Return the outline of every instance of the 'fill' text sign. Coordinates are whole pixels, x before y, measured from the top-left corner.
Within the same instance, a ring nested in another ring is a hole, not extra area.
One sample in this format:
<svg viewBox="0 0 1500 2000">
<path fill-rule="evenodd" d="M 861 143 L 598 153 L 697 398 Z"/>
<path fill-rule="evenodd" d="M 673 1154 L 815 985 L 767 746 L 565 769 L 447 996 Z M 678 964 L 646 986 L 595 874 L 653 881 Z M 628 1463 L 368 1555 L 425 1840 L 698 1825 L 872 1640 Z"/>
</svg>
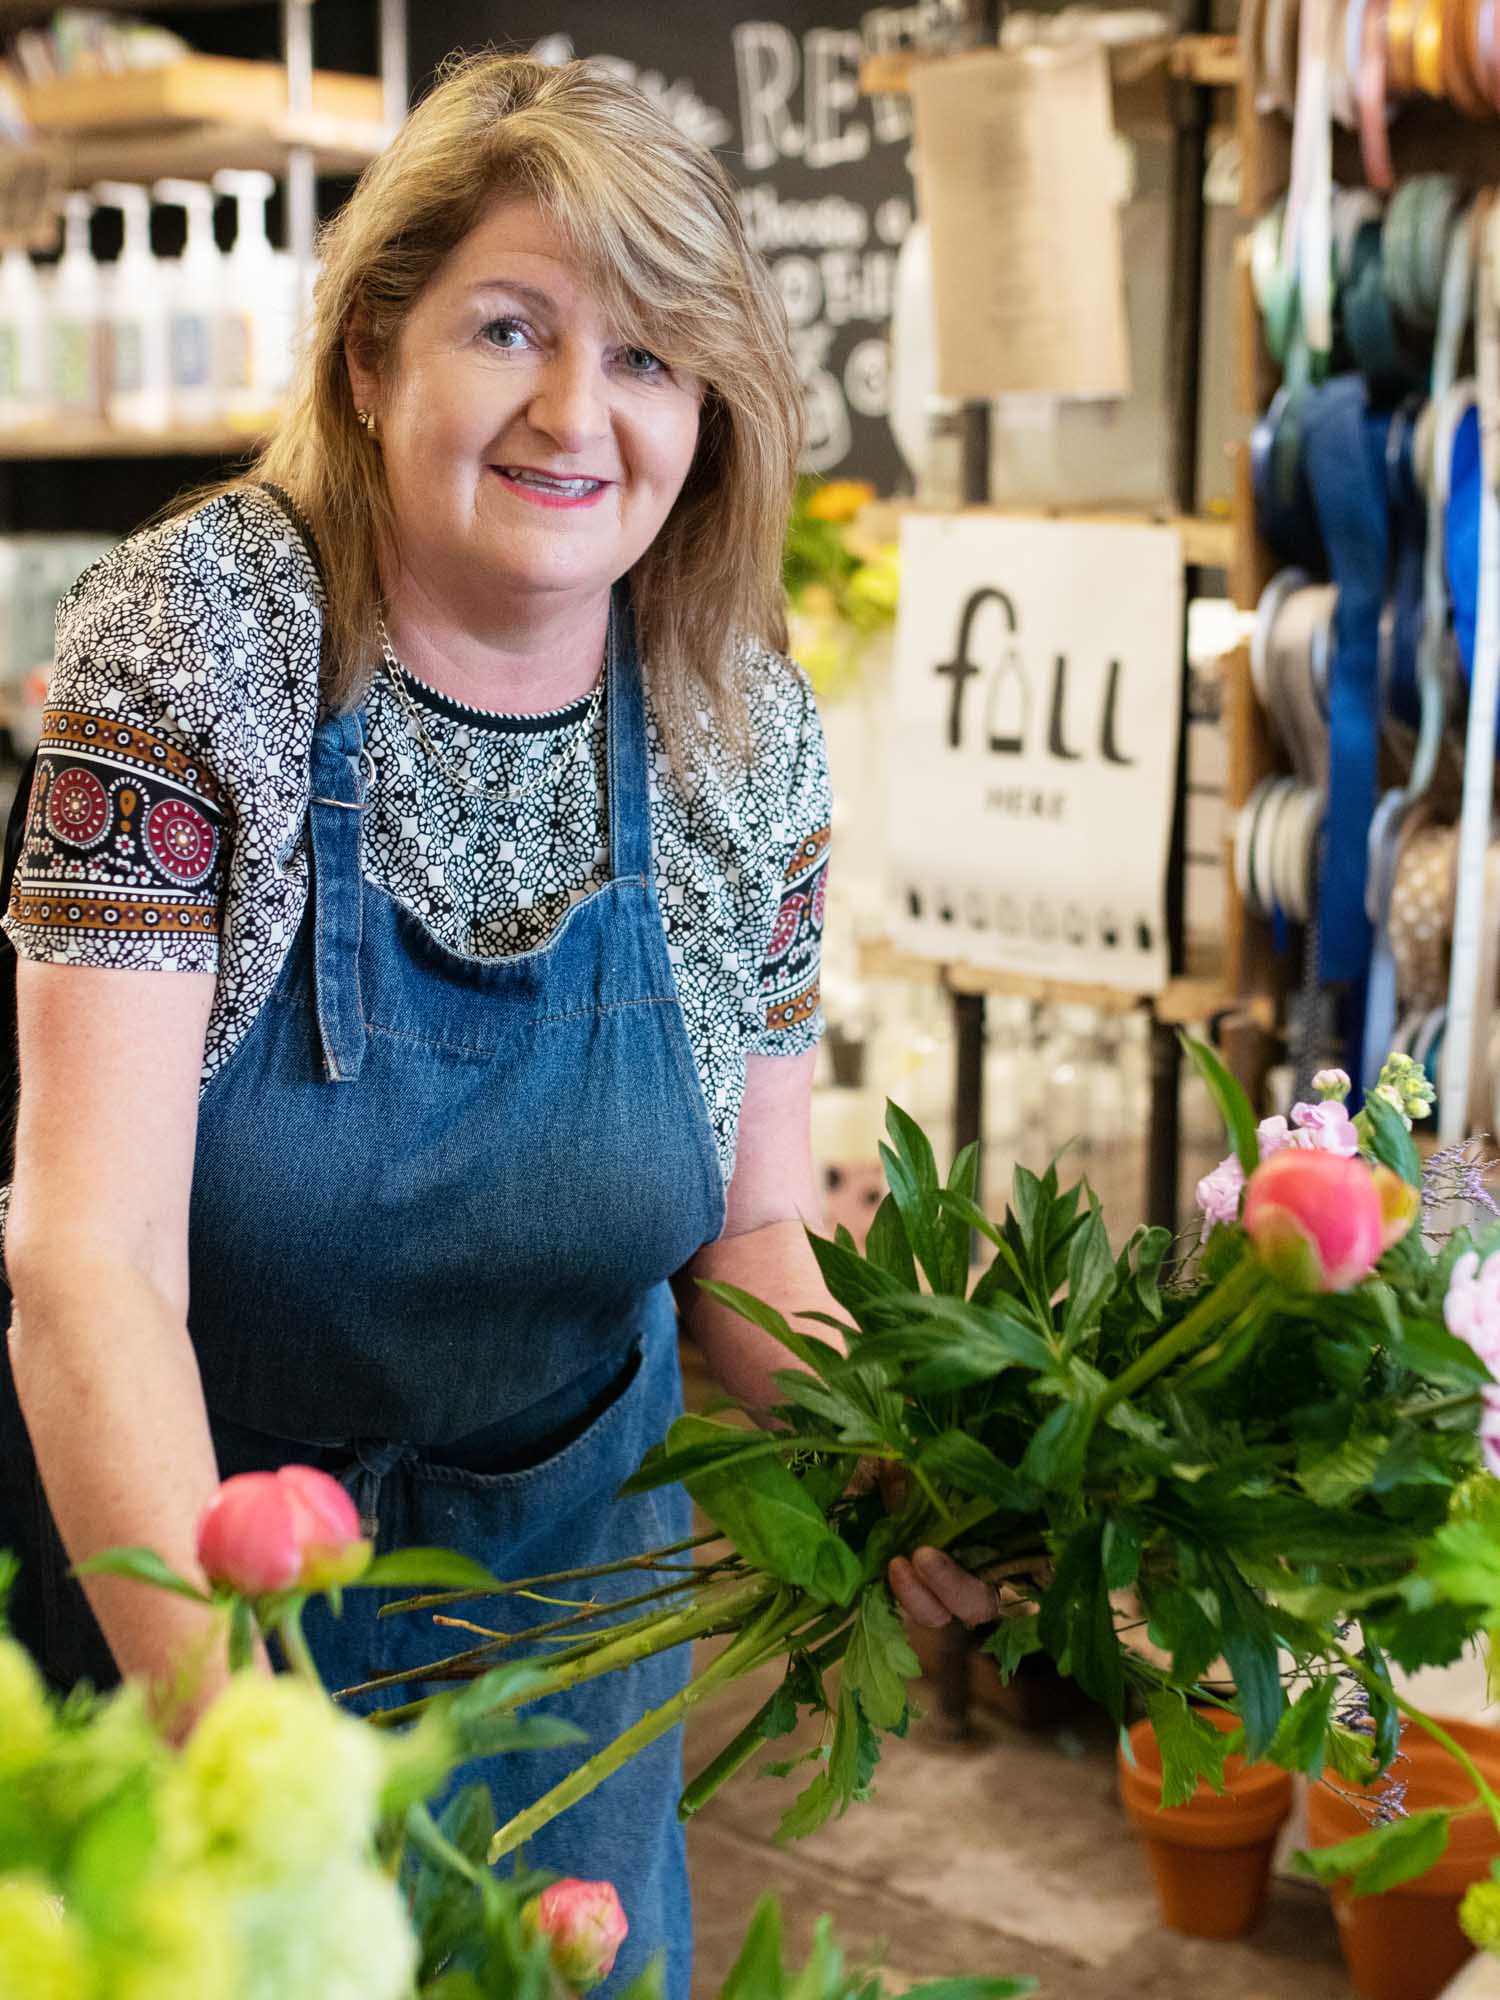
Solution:
<svg viewBox="0 0 1500 2000">
<path fill-rule="evenodd" d="M 905 518 L 890 761 L 890 855 L 893 937 L 919 954 L 1147 993 L 1168 978 L 1165 895 L 1180 715 L 1183 578 L 1180 540 L 1174 529 L 1147 525 L 1013 520 L 977 515 Z"/>
</svg>

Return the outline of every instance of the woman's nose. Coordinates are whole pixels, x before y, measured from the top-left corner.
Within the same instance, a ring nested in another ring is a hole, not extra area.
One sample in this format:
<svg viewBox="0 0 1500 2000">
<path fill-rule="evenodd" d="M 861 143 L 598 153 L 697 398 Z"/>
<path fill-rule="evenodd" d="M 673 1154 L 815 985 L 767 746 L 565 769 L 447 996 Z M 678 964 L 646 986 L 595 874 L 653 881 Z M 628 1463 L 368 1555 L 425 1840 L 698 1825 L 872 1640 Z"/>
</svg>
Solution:
<svg viewBox="0 0 1500 2000">
<path fill-rule="evenodd" d="M 534 427 L 549 436 L 562 451 L 575 456 L 608 433 L 606 387 L 595 361 L 581 355 L 558 354 L 550 358 L 537 381 L 528 414 Z"/>
</svg>

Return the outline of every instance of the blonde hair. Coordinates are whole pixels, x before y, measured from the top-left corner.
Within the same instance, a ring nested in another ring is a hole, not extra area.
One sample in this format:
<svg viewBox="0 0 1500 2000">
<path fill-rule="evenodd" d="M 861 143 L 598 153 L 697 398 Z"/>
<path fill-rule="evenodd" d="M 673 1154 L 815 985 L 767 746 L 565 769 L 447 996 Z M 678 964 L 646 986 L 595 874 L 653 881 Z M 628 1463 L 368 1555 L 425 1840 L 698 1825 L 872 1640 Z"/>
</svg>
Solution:
<svg viewBox="0 0 1500 2000">
<path fill-rule="evenodd" d="M 328 708 L 346 710 L 362 700 L 378 650 L 379 549 L 396 541 L 380 451 L 357 422 L 344 348 L 352 324 L 367 329 L 368 354 L 376 369 L 393 365 L 404 320 L 437 269 L 498 198 L 533 198 L 569 241 L 622 337 L 699 376 L 706 385 L 696 457 L 671 514 L 629 577 L 642 658 L 672 761 L 681 768 L 692 715 L 706 703 L 729 738 L 744 747 L 745 707 L 734 655 L 741 636 L 786 648 L 780 557 L 802 435 L 802 395 L 783 310 L 768 271 L 747 241 L 731 183 L 710 152 L 685 138 L 635 89 L 582 60 L 551 67 L 527 58 L 490 54 L 453 60 L 324 231 L 311 325 L 285 412 L 245 479 L 279 484 L 307 518 L 321 550 L 327 594 L 322 684 Z"/>
</svg>

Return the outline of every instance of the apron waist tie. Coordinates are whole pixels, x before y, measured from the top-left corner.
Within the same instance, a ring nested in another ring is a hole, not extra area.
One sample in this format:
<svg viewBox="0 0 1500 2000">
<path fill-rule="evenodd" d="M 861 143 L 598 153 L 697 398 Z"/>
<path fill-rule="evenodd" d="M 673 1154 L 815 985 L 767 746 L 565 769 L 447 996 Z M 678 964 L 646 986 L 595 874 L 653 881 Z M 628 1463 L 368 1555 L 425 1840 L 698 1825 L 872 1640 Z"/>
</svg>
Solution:
<svg viewBox="0 0 1500 2000">
<path fill-rule="evenodd" d="M 345 1476 L 345 1482 L 359 1514 L 362 1533 L 373 1541 L 377 1538 L 379 1523 L 379 1496 L 383 1480 L 401 1465 L 415 1460 L 418 1456 L 417 1448 L 407 1443 L 378 1440 L 356 1440 L 353 1445 L 354 1463 Z"/>
</svg>

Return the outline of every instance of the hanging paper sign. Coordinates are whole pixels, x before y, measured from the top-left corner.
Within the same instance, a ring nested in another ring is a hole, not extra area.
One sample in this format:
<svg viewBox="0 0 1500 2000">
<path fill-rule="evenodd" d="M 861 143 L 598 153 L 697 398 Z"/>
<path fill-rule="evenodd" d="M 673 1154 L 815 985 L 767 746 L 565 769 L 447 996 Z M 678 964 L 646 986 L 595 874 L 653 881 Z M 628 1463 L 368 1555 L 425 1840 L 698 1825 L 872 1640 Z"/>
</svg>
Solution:
<svg viewBox="0 0 1500 2000">
<path fill-rule="evenodd" d="M 894 941 L 916 954 L 1146 993 L 1159 990 L 1169 974 L 1165 897 L 1180 723 L 1183 581 L 1180 538 L 1173 529 L 1145 525 L 1012 520 L 974 514 L 943 517 L 907 515 L 902 524 L 902 587 L 893 688 L 888 846 Z"/>
</svg>

